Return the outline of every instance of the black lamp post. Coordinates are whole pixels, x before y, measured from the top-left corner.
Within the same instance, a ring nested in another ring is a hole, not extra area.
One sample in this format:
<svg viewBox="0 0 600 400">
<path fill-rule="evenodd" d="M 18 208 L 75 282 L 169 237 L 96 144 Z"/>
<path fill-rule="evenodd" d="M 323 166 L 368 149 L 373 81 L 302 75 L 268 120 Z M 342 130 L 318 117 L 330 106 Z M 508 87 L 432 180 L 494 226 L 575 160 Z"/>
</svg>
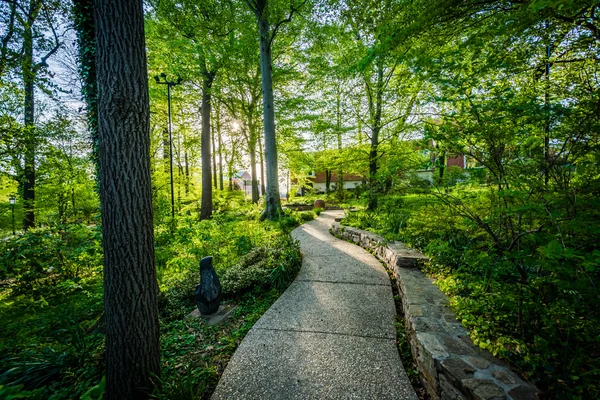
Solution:
<svg viewBox="0 0 600 400">
<path fill-rule="evenodd" d="M 167 81 L 167 73 L 161 73 L 160 76 L 153 76 L 157 84 L 163 84 L 167 85 L 168 103 L 168 127 L 169 131 L 170 159 L 170 175 L 171 197 L 171 208 L 172 220 L 175 216 L 174 199 L 174 190 L 173 167 L 173 148 L 172 133 L 171 110 L 171 87 L 179 84 L 182 82 L 182 78 L 178 76 L 177 81 Z M 162 77 L 163 81 L 160 81 Z"/>
<path fill-rule="evenodd" d="M 14 236 L 15 234 L 15 219 L 14 212 L 16 201 L 16 197 L 11 195 L 9 199 L 9 202 L 11 206 L 12 216 L 12 232 Z"/>
</svg>

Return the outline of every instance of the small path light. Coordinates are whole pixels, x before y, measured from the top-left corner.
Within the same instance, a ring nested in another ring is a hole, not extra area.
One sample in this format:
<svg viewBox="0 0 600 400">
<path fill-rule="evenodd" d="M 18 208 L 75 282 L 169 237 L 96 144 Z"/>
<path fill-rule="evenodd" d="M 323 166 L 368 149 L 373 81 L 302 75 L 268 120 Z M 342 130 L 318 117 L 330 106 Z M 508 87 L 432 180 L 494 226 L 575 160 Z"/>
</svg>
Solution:
<svg viewBox="0 0 600 400">
<path fill-rule="evenodd" d="M 12 232 L 14 236 L 15 234 L 15 217 L 14 212 L 16 201 L 16 199 L 14 195 L 11 195 L 9 199 L 9 202 L 11 206 L 12 216 Z"/>
<path fill-rule="evenodd" d="M 167 85 L 168 105 L 168 119 L 169 141 L 170 151 L 169 149 L 170 165 L 170 175 L 171 197 L 171 209 L 172 219 L 174 220 L 175 216 L 174 199 L 174 190 L 173 167 L 173 150 L 172 129 L 171 106 L 171 87 L 178 85 L 182 82 L 182 78 L 178 76 L 177 81 L 167 81 L 167 74 L 163 72 L 158 76 L 153 76 L 157 84 L 163 84 Z"/>
</svg>

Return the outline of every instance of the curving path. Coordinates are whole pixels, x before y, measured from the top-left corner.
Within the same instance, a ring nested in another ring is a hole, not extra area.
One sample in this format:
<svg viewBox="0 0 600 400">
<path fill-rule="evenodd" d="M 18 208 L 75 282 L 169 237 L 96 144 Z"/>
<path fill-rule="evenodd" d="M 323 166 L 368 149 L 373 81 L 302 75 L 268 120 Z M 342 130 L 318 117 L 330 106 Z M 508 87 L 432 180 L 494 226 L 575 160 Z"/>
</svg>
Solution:
<svg viewBox="0 0 600 400">
<path fill-rule="evenodd" d="M 404 399 L 417 400 L 416 395 L 402 366 L 395 343 L 395 309 L 390 282 L 386 272 L 377 259 L 358 246 L 334 238 L 328 232 L 335 217 L 344 215 L 342 211 L 329 211 L 321 214 L 319 218 L 295 229 L 291 235 L 300 242 L 303 258 L 302 268 L 296 279 L 275 303 L 258 321 L 243 340 L 226 368 L 212 399 Z"/>
</svg>

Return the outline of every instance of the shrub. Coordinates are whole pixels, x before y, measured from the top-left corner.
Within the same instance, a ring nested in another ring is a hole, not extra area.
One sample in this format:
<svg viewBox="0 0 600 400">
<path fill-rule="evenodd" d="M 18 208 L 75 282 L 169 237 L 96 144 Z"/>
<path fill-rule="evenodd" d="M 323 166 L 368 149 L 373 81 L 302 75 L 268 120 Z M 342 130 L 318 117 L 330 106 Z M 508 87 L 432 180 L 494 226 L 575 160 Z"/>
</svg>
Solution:
<svg viewBox="0 0 600 400">
<path fill-rule="evenodd" d="M 0 242 L 0 280 L 7 281 L 14 280 L 20 284 L 12 287 L 15 291 L 23 293 L 30 293 L 41 286 L 48 286 L 67 279 L 79 278 L 100 272 L 102 263 L 102 254 L 100 232 L 97 228 L 73 224 L 73 225 L 45 227 L 34 229 L 14 238 Z"/>
<path fill-rule="evenodd" d="M 254 249 L 236 265 L 225 271 L 220 280 L 225 294 L 229 296 L 233 296 L 238 295 L 257 287 L 283 289 L 289 284 L 300 268 L 301 262 L 301 256 L 298 243 L 289 237 L 285 236 L 276 241 L 269 247 L 259 247 Z"/>
</svg>

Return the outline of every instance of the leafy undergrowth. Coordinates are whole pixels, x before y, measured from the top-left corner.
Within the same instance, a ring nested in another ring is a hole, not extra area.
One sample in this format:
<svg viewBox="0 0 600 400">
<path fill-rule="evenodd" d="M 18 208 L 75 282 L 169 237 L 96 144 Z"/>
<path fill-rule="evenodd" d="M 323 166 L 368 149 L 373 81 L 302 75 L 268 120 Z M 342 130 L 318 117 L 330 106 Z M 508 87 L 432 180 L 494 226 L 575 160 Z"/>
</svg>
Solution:
<svg viewBox="0 0 600 400">
<path fill-rule="evenodd" d="M 521 229 L 530 233 L 517 237 L 518 244 L 501 251 L 482 228 L 463 212 L 465 206 L 497 232 L 494 221 L 502 220 L 494 213 L 498 208 L 495 198 L 482 188 L 462 187 L 458 190 L 447 192 L 447 199 L 424 193 L 385 196 L 380 198 L 378 212 L 358 211 L 347 213 L 344 224 L 378 233 L 390 240 L 399 240 L 423 251 L 430 259 L 424 270 L 450 298 L 451 306 L 469 332 L 475 344 L 506 360 L 518 370 L 523 377 L 533 382 L 553 399 L 583 399 L 600 398 L 600 293 L 598 289 L 600 254 L 597 248 L 598 238 L 596 200 L 592 197 L 578 199 L 581 213 L 575 218 L 560 220 L 534 213 L 537 209 L 535 204 L 504 212 L 504 218 L 512 212 L 530 216 L 520 221 L 534 227 L 544 223 L 544 229 L 539 231 L 526 226 Z"/>
<path fill-rule="evenodd" d="M 294 227 L 315 217 L 314 212 L 288 213 L 277 222 L 259 222 L 260 211 L 253 206 L 245 209 L 218 213 L 211 220 L 199 222 L 196 216 L 181 217 L 175 230 L 167 224 L 157 226 L 155 230 L 157 268 L 161 293 L 159 299 L 161 331 L 162 389 L 154 395 L 160 399 L 196 399 L 209 397 L 229 359 L 246 333 L 294 278 L 301 264 L 299 247 L 288 234 Z M 0 244 L 0 338 L 0 397 L 15 396 L 55 400 L 62 399 L 95 399 L 102 393 L 102 378 L 104 369 L 103 328 L 102 253 L 99 228 L 74 225 L 41 228 Z M 194 308 L 193 289 L 199 280 L 199 259 L 209 255 L 213 256 L 213 262 L 223 284 L 224 303 L 237 307 L 227 321 L 215 326 L 208 326 L 203 320 L 185 318 Z"/>
</svg>

